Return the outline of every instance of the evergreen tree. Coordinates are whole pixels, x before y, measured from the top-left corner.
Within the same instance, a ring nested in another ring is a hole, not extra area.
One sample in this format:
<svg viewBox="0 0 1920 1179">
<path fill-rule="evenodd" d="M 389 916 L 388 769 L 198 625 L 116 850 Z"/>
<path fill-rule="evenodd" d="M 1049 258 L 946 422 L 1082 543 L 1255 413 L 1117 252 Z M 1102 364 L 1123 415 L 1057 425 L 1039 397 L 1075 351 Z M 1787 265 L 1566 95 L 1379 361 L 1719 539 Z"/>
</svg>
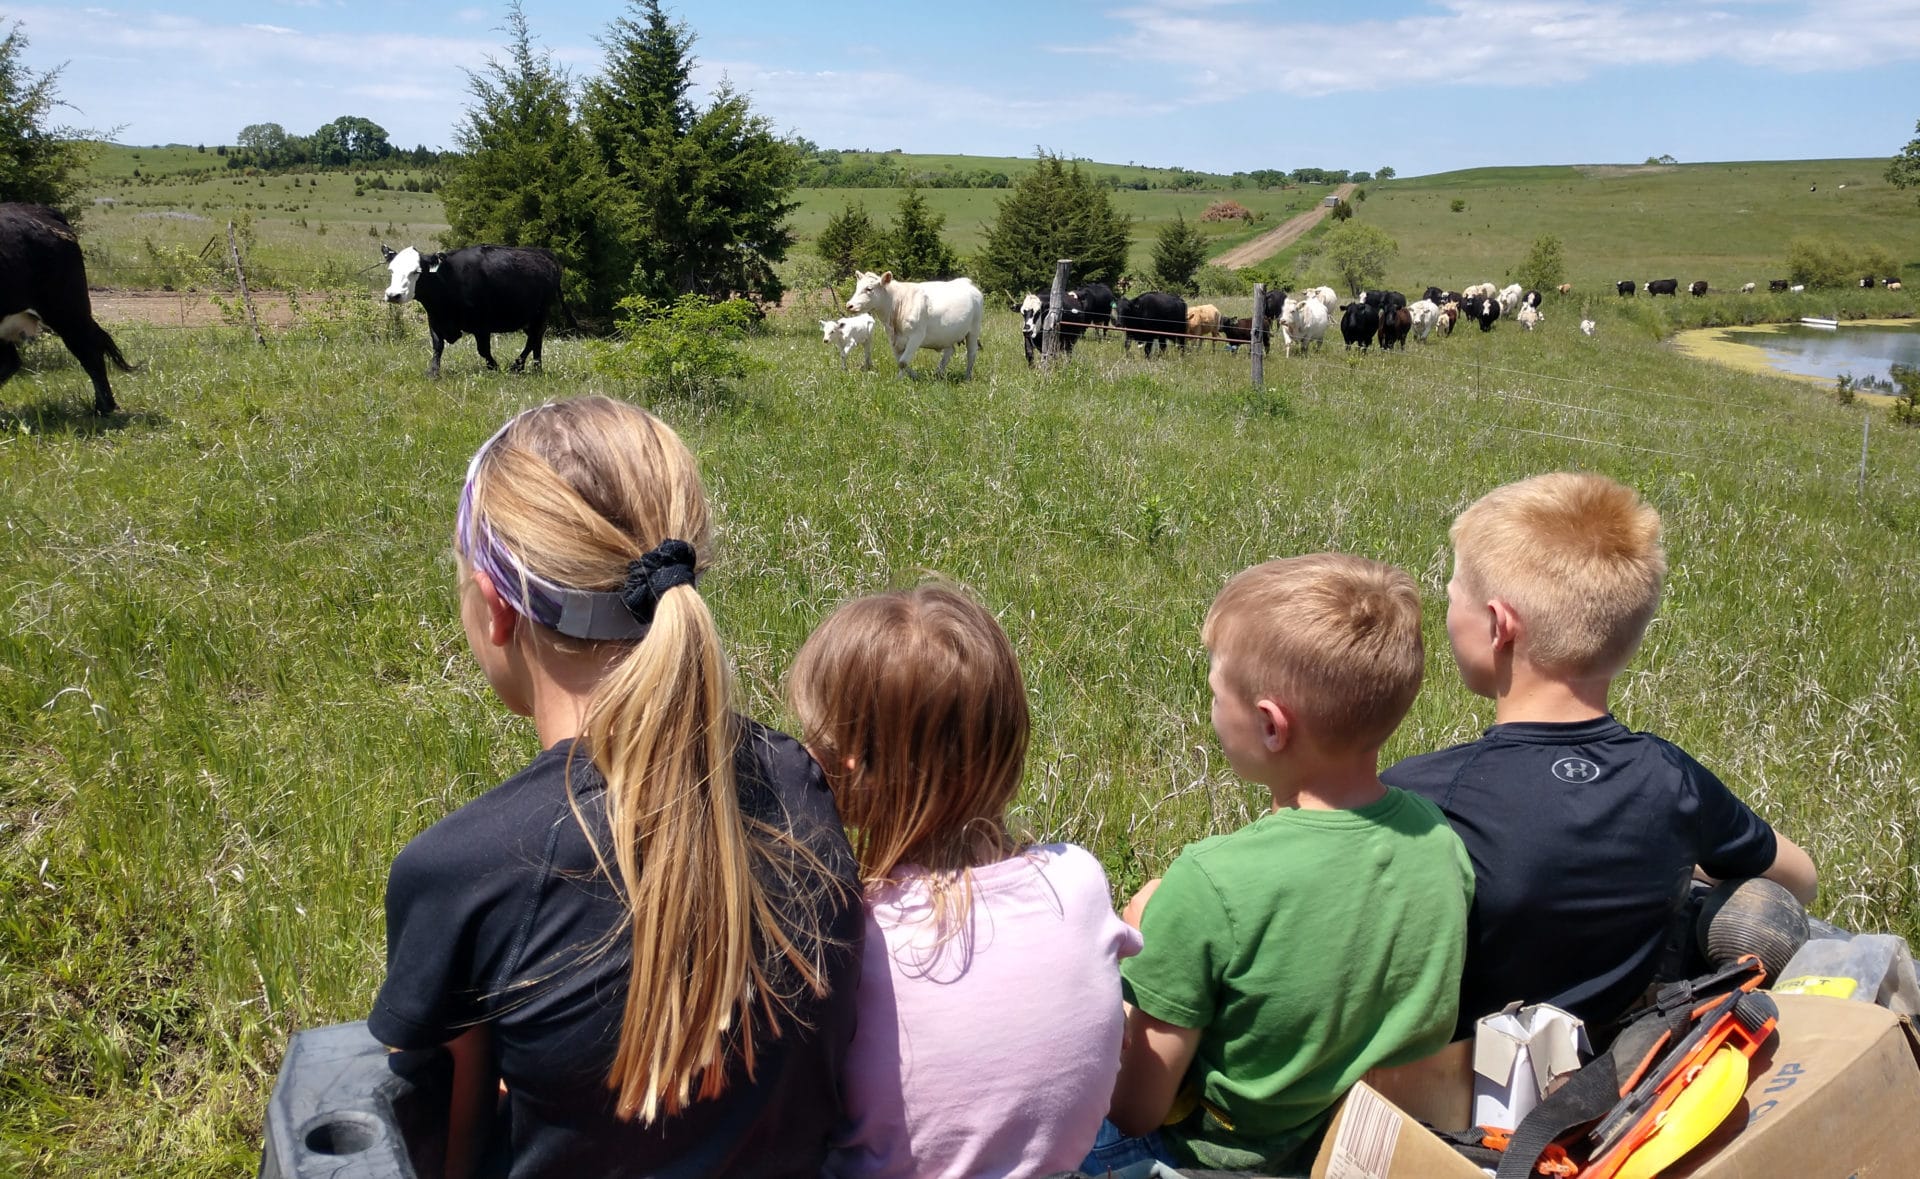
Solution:
<svg viewBox="0 0 1920 1179">
<path fill-rule="evenodd" d="M 885 267 L 897 278 L 916 281 L 947 279 L 955 276 L 959 269 L 959 258 L 940 236 L 946 218 L 929 209 L 916 186 L 909 184 L 903 195 L 892 227 L 881 242 L 879 251 Z"/>
<path fill-rule="evenodd" d="M 48 122 L 59 101 L 57 84 L 62 67 L 35 73 L 21 60 L 29 41 L 16 21 L 0 41 L 0 200 L 45 204 L 61 210 L 70 219 L 77 219 L 81 210 L 76 198 L 92 151 L 85 141 L 95 133 Z"/>
<path fill-rule="evenodd" d="M 545 51 L 536 51 L 522 6 L 515 0 L 507 14 L 508 60 L 490 58 L 484 71 L 469 74 L 469 89 L 475 101 L 453 134 L 462 152 L 442 190 L 452 244 L 538 245 L 554 252 L 564 270 L 563 292 L 574 307 L 596 317 L 610 315 L 631 265 L 620 231 L 626 214 L 619 191 L 612 185 L 591 143 L 574 124 L 569 80 Z"/>
<path fill-rule="evenodd" d="M 984 289 L 1011 294 L 1049 288 L 1057 259 L 1074 259 L 1074 282 L 1115 283 L 1125 271 L 1130 243 L 1128 220 L 1115 209 L 1109 192 L 1081 170 L 1077 163 L 1066 165 L 1057 157 L 1042 151 L 1035 166 L 1022 177 L 999 203 L 996 219 L 976 260 L 977 277 Z"/>
<path fill-rule="evenodd" d="M 1183 215 L 1177 213 L 1175 220 L 1164 226 L 1158 235 L 1152 257 L 1152 268 L 1158 284 L 1165 290 L 1190 294 L 1197 290 L 1194 280 L 1201 266 L 1205 264 L 1208 247 L 1205 236 L 1197 227 L 1186 222 Z"/>
<path fill-rule="evenodd" d="M 849 200 L 841 211 L 832 215 L 816 240 L 815 247 L 820 257 L 829 264 L 834 281 L 846 278 L 858 269 L 870 266 L 874 261 L 878 232 L 863 205 Z"/>
<path fill-rule="evenodd" d="M 762 116 L 754 114 L 746 97 L 723 85 L 705 109 L 690 102 L 693 36 L 684 23 L 670 20 L 658 0 L 629 0 L 630 15 L 613 21 L 602 44 L 608 55 L 606 71 L 586 85 L 581 114 L 606 172 L 626 195 L 631 214 L 627 235 L 633 261 L 627 290 L 663 301 L 691 291 L 714 296 L 749 294 L 776 300 L 782 292 L 775 269 L 793 243 L 785 220 L 797 206 L 790 201 L 800 158 Z"/>
</svg>

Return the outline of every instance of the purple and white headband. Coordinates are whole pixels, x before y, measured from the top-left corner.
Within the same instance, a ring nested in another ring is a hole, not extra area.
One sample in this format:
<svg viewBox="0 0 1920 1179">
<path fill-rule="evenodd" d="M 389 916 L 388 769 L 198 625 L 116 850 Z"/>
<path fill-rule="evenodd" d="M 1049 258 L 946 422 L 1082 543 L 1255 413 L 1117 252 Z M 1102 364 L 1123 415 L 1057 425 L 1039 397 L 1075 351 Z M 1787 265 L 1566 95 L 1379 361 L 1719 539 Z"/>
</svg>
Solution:
<svg viewBox="0 0 1920 1179">
<path fill-rule="evenodd" d="M 549 407 L 549 403 L 517 413 L 482 444 L 471 459 L 459 500 L 456 528 L 457 550 L 473 569 L 487 574 L 502 597 L 517 613 L 567 636 L 587 640 L 637 641 L 647 635 L 659 599 L 674 586 L 695 584 L 696 554 L 687 542 L 670 538 L 642 557 L 629 563 L 627 578 L 619 591 L 590 591 L 559 585 L 526 568 L 473 508 L 475 483 L 483 460 L 492 447 L 522 418 Z"/>
</svg>

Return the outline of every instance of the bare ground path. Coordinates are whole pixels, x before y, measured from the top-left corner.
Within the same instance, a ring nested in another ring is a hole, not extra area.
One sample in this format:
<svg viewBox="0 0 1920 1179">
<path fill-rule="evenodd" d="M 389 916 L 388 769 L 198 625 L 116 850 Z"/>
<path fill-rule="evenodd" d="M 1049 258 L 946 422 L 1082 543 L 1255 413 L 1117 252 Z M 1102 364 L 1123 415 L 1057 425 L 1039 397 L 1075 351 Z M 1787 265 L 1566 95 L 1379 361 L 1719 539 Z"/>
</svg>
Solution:
<svg viewBox="0 0 1920 1179">
<path fill-rule="evenodd" d="M 1321 201 L 1310 209 L 1291 218 L 1275 228 L 1212 259 L 1212 264 L 1231 269 L 1248 266 L 1268 258 L 1291 244 L 1320 222 L 1331 210 Z M 1336 187 L 1331 195 L 1342 200 L 1349 198 L 1356 186 L 1349 183 Z"/>
<path fill-rule="evenodd" d="M 132 323 L 181 327 L 203 327 L 227 322 L 227 311 L 206 294 L 142 290 L 96 289 L 89 292 L 94 318 L 103 324 Z M 254 291 L 254 302 L 262 328 L 285 328 L 291 326 L 294 317 L 292 300 L 284 292 Z M 221 296 L 231 306 L 239 306 L 238 294 Z"/>
</svg>

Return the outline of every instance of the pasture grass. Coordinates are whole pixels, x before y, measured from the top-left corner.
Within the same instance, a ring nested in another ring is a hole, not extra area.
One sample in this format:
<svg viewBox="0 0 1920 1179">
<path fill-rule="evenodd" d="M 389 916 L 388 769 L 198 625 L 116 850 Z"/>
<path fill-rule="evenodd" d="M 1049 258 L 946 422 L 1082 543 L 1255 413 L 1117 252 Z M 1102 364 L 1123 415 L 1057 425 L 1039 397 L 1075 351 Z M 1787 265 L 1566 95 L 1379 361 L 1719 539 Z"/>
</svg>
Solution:
<svg viewBox="0 0 1920 1179">
<path fill-rule="evenodd" d="M 1011 315 L 995 311 L 974 381 L 914 379 L 839 370 L 805 307 L 773 316 L 749 349 L 765 365 L 723 397 L 653 403 L 699 453 L 719 515 L 720 562 L 705 587 L 735 658 L 746 711 L 785 724 L 780 680 L 809 628 L 846 597 L 938 573 L 969 584 L 1006 624 L 1025 672 L 1036 726 L 1016 819 L 1033 835 L 1089 845 L 1121 897 L 1193 839 L 1240 825 L 1263 804 L 1221 761 L 1210 728 L 1199 620 L 1228 574 L 1270 556 L 1339 548 L 1397 562 L 1418 577 L 1427 601 L 1428 682 L 1387 759 L 1471 738 L 1492 712 L 1460 686 L 1443 633 L 1448 522 L 1495 484 L 1559 467 L 1599 470 L 1637 485 L 1663 512 L 1672 571 L 1664 606 L 1614 698 L 1621 717 L 1683 744 L 1817 859 L 1823 875 L 1820 913 L 1848 925 L 1920 935 L 1920 598 L 1920 432 L 1873 427 L 1864 496 L 1856 494 L 1862 414 L 1802 385 L 1680 358 L 1641 323 L 1646 301 L 1600 304 L 1591 340 L 1561 314 L 1530 335 L 1506 325 L 1391 354 L 1271 357 L 1264 391 L 1222 348 L 1150 362 L 1093 339 L 1054 373 L 1026 368 Z M 0 1172 L 228 1175 L 253 1167 L 270 1080 L 294 1028 L 364 1016 L 382 973 L 384 871 L 406 839 L 518 768 L 536 748 L 531 727 L 500 710 L 468 655 L 455 613 L 448 535 L 459 478 L 474 447 L 518 408 L 588 391 L 643 399 L 594 372 L 587 341 L 550 341 L 544 375 L 487 374 L 464 341 L 431 383 L 421 317 L 305 308 L 296 328 L 257 347 L 238 329 L 114 328 L 140 373 L 116 380 L 125 416 L 94 421 L 83 375 L 55 344 L 34 344 L 0 414 L 0 888 Z"/>
</svg>

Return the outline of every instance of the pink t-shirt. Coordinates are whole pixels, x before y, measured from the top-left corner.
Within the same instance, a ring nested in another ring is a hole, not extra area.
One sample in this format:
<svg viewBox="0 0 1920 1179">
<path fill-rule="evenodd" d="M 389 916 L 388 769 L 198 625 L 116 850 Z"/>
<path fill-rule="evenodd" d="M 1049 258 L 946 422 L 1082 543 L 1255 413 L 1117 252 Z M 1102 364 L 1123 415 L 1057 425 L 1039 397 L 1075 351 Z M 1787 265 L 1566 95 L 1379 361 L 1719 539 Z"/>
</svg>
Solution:
<svg viewBox="0 0 1920 1179">
<path fill-rule="evenodd" d="M 839 1130 L 824 1173 L 837 1179 L 1040 1176 L 1077 1167 L 1092 1145 L 1108 1106 L 1119 1064 L 1123 1019 L 1118 962 L 1140 950 L 1140 936 L 1115 915 L 1102 866 L 1090 853 L 1072 844 L 1030 847 L 1013 858 L 973 870 L 972 908 L 959 933 L 935 951 L 928 886 L 918 874 L 869 896 L 857 1028 L 844 1073 L 848 1120 Z"/>
</svg>

